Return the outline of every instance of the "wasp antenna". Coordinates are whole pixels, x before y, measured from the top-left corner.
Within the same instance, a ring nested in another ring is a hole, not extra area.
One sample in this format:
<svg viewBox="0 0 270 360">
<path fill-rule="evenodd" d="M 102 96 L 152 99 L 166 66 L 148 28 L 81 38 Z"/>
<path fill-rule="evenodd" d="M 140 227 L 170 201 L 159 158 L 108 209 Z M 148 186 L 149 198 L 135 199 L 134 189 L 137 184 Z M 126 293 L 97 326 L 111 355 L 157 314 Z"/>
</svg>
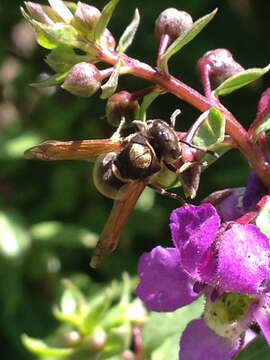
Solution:
<svg viewBox="0 0 270 360">
<path fill-rule="evenodd" d="M 133 123 L 131 124 L 134 124 L 137 129 L 137 130 L 141 131 L 145 130 L 146 124 L 146 122 L 139 120 L 135 120 L 131 122 Z"/>
<path fill-rule="evenodd" d="M 199 146 L 197 146 L 187 141 L 181 139 L 179 140 L 182 144 L 183 143 L 195 149 L 208 154 L 218 159 L 219 158 L 219 154 L 217 152 L 210 150 L 207 149 Z"/>
<path fill-rule="evenodd" d="M 175 128 L 175 124 L 177 116 L 181 114 L 181 110 L 180 109 L 176 109 L 172 114 L 170 118 L 170 122 L 172 127 Z"/>
<path fill-rule="evenodd" d="M 122 136 L 120 134 L 126 122 L 126 120 L 125 116 L 121 116 L 121 120 L 116 131 L 115 131 L 111 137 L 111 139 L 116 140 L 114 139 L 118 139 Z"/>
</svg>

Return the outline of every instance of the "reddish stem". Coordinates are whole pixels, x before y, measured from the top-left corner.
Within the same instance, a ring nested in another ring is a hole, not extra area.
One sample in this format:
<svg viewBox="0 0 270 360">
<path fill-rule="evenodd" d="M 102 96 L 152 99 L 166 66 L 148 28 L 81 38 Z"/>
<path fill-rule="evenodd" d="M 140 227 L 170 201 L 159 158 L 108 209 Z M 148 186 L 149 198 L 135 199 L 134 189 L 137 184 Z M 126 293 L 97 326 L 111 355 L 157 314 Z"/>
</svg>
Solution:
<svg viewBox="0 0 270 360">
<path fill-rule="evenodd" d="M 126 55 L 121 55 L 125 62 L 125 66 L 130 68 L 129 74 L 130 73 L 136 76 L 150 81 L 158 85 L 166 91 L 171 93 L 192 105 L 203 112 L 209 109 L 214 105 L 222 111 L 226 118 L 226 131 L 233 139 L 239 149 L 248 160 L 252 168 L 257 172 L 265 186 L 266 186 L 270 192 L 270 168 L 264 159 L 264 155 L 260 147 L 249 140 L 247 131 L 244 128 L 226 108 L 218 101 L 213 105 L 213 99 L 210 100 L 195 90 L 171 75 L 161 72 L 138 60 L 131 58 Z M 115 65 L 119 57 L 119 53 L 106 50 L 108 49 L 104 49 L 100 54 L 100 60 Z"/>
</svg>

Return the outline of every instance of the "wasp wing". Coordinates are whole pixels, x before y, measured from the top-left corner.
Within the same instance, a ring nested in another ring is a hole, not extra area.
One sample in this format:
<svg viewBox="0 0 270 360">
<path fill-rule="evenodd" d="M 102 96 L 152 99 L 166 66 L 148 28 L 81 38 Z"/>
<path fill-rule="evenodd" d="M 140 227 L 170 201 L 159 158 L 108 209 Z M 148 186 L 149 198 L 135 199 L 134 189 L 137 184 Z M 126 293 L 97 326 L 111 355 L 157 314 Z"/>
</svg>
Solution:
<svg viewBox="0 0 270 360">
<path fill-rule="evenodd" d="M 124 139 L 120 138 L 118 139 L 102 139 L 92 140 L 70 141 L 60 141 L 54 140 L 46 141 L 40 144 L 25 151 L 26 158 L 31 159 L 43 160 L 47 161 L 58 160 L 80 160 L 85 159 L 87 160 L 93 157 L 110 152 L 116 152 L 120 151 L 123 147 Z"/>
<path fill-rule="evenodd" d="M 94 251 L 90 264 L 91 267 L 96 268 L 103 260 L 107 256 L 116 248 L 120 234 L 122 230 L 125 226 L 136 204 L 138 199 L 143 191 L 146 185 L 140 180 L 136 180 L 129 185 L 125 192 L 124 197 L 120 200 L 115 200 L 113 208 L 100 236 L 99 240 Z"/>
</svg>

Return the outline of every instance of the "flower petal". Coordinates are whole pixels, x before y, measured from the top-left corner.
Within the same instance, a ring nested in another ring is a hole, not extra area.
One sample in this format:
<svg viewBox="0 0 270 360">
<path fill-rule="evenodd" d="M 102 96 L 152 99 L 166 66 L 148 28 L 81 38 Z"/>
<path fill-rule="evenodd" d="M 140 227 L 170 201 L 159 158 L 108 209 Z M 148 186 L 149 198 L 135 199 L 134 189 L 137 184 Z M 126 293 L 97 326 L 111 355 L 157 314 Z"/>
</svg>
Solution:
<svg viewBox="0 0 270 360">
<path fill-rule="evenodd" d="M 218 275 L 220 282 L 220 286 L 226 291 L 242 292 L 250 294 L 260 294 L 266 291 L 268 287 L 264 285 L 269 283 L 270 275 L 270 247 L 269 240 L 260 230 L 257 226 L 251 224 L 247 225 L 234 224 L 232 228 L 226 231 L 221 238 L 220 243 L 218 259 Z"/>
<path fill-rule="evenodd" d="M 252 210 L 252 209 L 263 196 L 267 194 L 267 190 L 257 173 L 253 170 L 251 170 L 248 180 L 248 181 L 245 193 L 243 199 L 243 208 L 244 208 L 246 212 Z"/>
<path fill-rule="evenodd" d="M 170 225 L 173 241 L 176 247 L 179 248 L 181 261 L 183 268 L 189 275 L 197 280 L 201 280 L 200 274 L 198 272 L 198 267 L 203 257 L 207 250 L 215 240 L 216 234 L 220 225 L 220 219 L 213 205 L 208 203 L 197 206 L 190 205 L 188 206 L 184 206 L 173 211 L 171 215 L 171 221 Z"/>
<path fill-rule="evenodd" d="M 180 343 L 180 350 L 179 359 L 184 360 L 229 360 L 235 355 L 239 348 L 239 341 L 232 341 L 226 338 L 224 338 L 218 335 L 208 327 L 203 319 L 197 319 L 190 322 L 183 334 Z"/>
<path fill-rule="evenodd" d="M 165 248 L 158 246 L 148 253 L 144 253 L 141 257 L 139 263 L 139 272 L 140 282 L 137 288 L 137 294 L 141 299 L 151 310 L 158 311 L 173 311 L 190 303 L 198 297 L 198 294 L 193 291 L 193 285 L 186 274 L 181 269 L 179 261 L 179 253 L 177 249 L 173 248 Z"/>
</svg>

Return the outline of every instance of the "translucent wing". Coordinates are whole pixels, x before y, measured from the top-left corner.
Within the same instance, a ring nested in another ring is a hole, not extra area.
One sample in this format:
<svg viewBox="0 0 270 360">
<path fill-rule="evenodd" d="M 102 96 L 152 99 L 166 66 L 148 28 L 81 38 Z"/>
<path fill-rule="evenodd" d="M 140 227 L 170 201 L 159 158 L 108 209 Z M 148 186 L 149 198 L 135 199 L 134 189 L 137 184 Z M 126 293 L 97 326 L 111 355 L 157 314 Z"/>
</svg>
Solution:
<svg viewBox="0 0 270 360">
<path fill-rule="evenodd" d="M 102 139 L 92 140 L 70 141 L 58 141 L 54 140 L 46 141 L 40 144 L 25 151 L 26 158 L 31 159 L 43 160 L 47 161 L 64 160 L 72 160 L 89 159 L 96 156 L 110 152 L 116 152 L 121 150 L 123 146 L 123 137 L 118 139 Z"/>
<path fill-rule="evenodd" d="M 94 251 L 90 264 L 91 267 L 96 268 L 103 260 L 107 256 L 116 248 L 120 234 L 122 230 L 125 226 L 136 204 L 138 199 L 143 191 L 146 185 L 140 180 L 136 180 L 129 185 L 125 192 L 124 197 L 120 200 L 115 200 L 113 208 L 100 236 L 99 240 Z"/>
</svg>

